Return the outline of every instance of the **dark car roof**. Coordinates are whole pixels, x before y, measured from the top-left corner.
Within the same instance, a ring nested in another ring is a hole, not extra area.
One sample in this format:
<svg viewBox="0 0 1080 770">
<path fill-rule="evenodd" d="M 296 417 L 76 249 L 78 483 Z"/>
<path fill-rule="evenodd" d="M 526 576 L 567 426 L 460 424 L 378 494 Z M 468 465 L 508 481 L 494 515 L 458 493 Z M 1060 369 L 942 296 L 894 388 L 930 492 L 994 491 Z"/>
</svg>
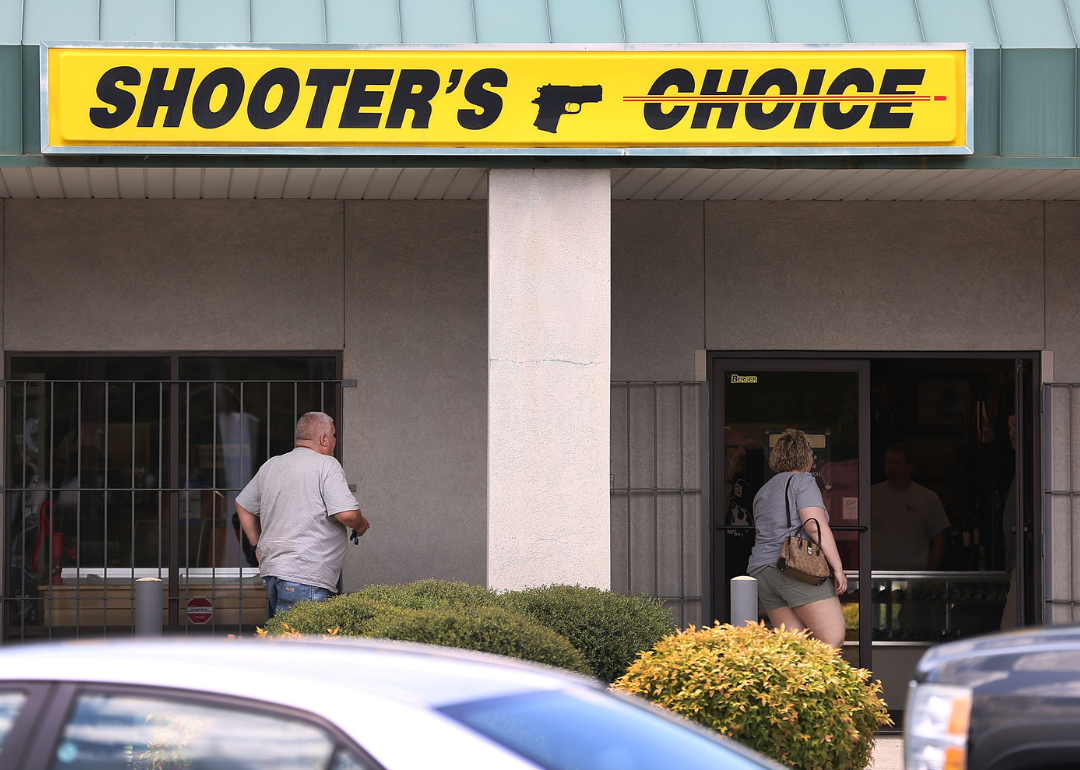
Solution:
<svg viewBox="0 0 1080 770">
<path fill-rule="evenodd" d="M 939 645 L 930 649 L 919 662 L 914 678 L 918 681 L 935 681 L 947 679 L 947 672 L 961 663 L 968 664 L 983 662 L 993 658 L 1009 658 L 1036 653 L 1074 651 L 1080 654 L 1080 626 L 1033 628 L 986 636 Z"/>
</svg>

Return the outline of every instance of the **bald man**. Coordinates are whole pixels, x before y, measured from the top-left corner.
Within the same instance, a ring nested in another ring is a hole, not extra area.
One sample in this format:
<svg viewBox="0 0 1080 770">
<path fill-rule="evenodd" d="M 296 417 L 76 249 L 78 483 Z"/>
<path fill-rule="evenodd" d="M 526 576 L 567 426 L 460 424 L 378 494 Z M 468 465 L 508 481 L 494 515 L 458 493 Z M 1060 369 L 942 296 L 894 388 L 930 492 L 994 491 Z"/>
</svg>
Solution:
<svg viewBox="0 0 1080 770">
<path fill-rule="evenodd" d="M 358 502 L 350 491 L 341 465 L 333 456 L 337 441 L 333 419 L 321 412 L 309 412 L 301 417 L 296 425 L 294 450 L 268 460 L 236 499 L 236 508 L 244 533 L 254 547 L 267 597 L 269 618 L 304 600 L 324 601 L 335 595 L 347 546 L 347 530 L 351 527 L 358 538 L 371 526 L 360 512 Z"/>
</svg>

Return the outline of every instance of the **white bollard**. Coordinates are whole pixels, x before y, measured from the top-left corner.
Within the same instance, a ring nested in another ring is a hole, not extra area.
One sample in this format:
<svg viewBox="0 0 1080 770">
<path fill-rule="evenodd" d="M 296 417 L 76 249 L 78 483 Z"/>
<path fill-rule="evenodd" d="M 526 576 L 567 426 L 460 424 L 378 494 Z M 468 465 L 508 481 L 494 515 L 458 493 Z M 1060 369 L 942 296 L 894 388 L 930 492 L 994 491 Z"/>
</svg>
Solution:
<svg viewBox="0 0 1080 770">
<path fill-rule="evenodd" d="M 163 583 L 161 579 L 153 577 L 137 579 L 135 586 L 135 636 L 140 637 L 158 637 L 163 635 Z"/>
<path fill-rule="evenodd" d="M 734 577 L 730 582 L 731 590 L 731 625 L 736 626 L 747 625 L 757 623 L 759 615 L 758 610 L 758 588 L 756 579 L 749 576 Z"/>
</svg>

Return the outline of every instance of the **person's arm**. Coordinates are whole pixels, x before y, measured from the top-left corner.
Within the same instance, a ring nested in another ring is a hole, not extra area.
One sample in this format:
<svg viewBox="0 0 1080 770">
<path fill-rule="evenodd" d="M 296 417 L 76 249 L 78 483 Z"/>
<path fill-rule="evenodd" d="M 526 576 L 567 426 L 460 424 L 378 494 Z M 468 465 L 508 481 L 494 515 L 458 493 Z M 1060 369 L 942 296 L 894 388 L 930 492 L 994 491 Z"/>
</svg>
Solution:
<svg viewBox="0 0 1080 770">
<path fill-rule="evenodd" d="M 812 519 L 821 527 L 808 527 L 806 531 L 818 537 L 822 551 L 832 571 L 836 584 L 838 596 L 847 592 L 847 580 L 831 529 L 828 525 L 824 508 L 814 506 L 802 508 L 797 511 L 804 525 Z"/>
<path fill-rule="evenodd" d="M 946 548 L 946 532 L 951 525 L 950 521 L 938 496 L 931 491 L 929 508 L 930 518 L 929 531 L 933 533 L 930 543 L 929 555 L 926 570 L 935 571 L 939 569 L 943 561 Z"/>
<path fill-rule="evenodd" d="M 937 571 L 942 563 L 946 546 L 946 540 L 945 531 L 939 533 L 932 538 L 930 549 L 929 559 L 927 567 L 928 571 Z"/>
<path fill-rule="evenodd" d="M 251 513 L 244 508 L 237 502 L 235 505 L 241 526 L 250 544 L 256 548 L 256 557 L 258 560 L 258 544 L 261 534 L 261 524 L 258 516 Z"/>
<path fill-rule="evenodd" d="M 354 510 L 341 512 L 333 515 L 337 520 L 346 526 L 354 530 L 358 536 L 362 536 L 370 527 L 370 523 L 366 520 L 358 509 Z"/>
</svg>

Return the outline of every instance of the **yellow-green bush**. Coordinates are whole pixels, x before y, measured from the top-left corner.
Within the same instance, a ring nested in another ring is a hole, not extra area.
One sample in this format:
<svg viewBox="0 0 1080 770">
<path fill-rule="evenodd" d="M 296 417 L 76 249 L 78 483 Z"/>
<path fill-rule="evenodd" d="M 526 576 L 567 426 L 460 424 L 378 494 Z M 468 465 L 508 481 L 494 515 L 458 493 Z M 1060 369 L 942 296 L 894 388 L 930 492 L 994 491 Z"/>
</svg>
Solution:
<svg viewBox="0 0 1080 770">
<path fill-rule="evenodd" d="M 787 765 L 802 770 L 863 770 L 870 760 L 875 729 L 891 724 L 877 684 L 870 681 L 868 671 L 852 667 L 832 648 L 800 632 L 767 629 L 761 624 L 741 627 L 722 625 L 665 637 L 650 651 L 641 654 L 614 687 L 643 697 L 732 738 Z"/>
</svg>

